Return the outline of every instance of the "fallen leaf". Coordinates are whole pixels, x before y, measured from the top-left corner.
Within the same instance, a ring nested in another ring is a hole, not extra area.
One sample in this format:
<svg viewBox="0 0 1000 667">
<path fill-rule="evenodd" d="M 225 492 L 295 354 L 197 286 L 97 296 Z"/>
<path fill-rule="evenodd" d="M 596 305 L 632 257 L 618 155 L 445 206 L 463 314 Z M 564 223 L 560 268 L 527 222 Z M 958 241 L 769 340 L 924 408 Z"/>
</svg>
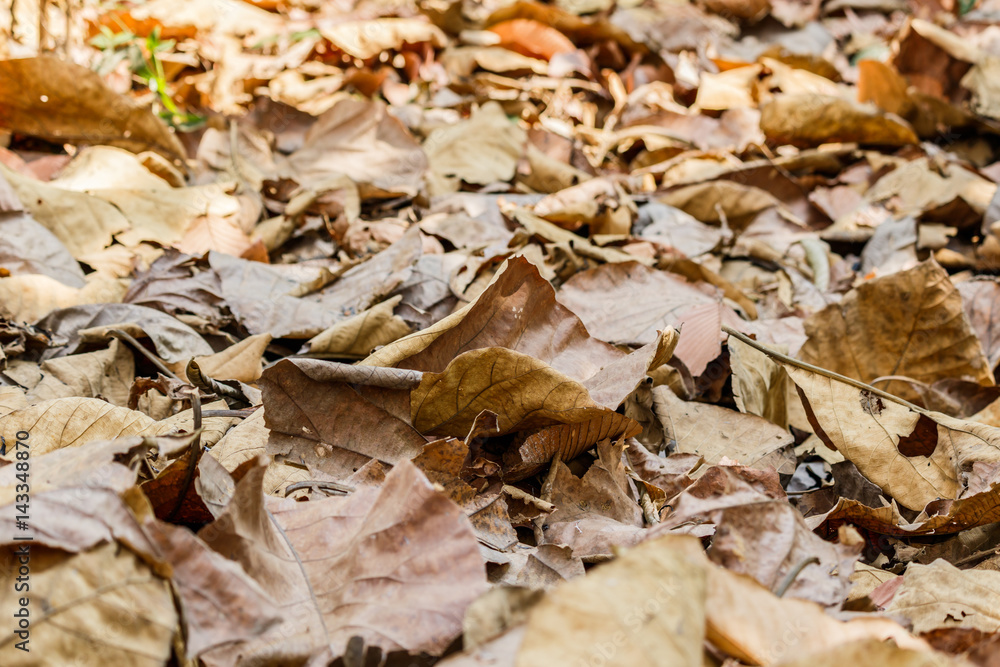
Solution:
<svg viewBox="0 0 1000 667">
<path fill-rule="evenodd" d="M 239 563 L 272 597 L 282 600 L 284 622 L 259 639 L 236 648 L 241 655 L 290 659 L 324 649 L 331 659 L 343 655 L 351 636 L 360 635 L 368 645 L 388 650 L 424 651 L 439 655 L 461 631 L 461 618 L 466 607 L 487 587 L 475 537 L 461 509 L 434 488 L 412 464 L 404 463 L 396 466 L 379 489 L 364 486 L 345 498 L 333 497 L 302 504 L 289 499 L 265 507 L 261 486 L 263 468 L 257 467 L 238 483 L 234 500 L 224 515 L 198 533 L 209 546 Z"/>
<path fill-rule="evenodd" d="M 912 269 L 864 283 L 847 294 L 841 303 L 831 305 L 806 320 L 805 325 L 808 339 L 798 354 L 802 360 L 867 383 L 884 376 L 903 375 L 927 383 L 940 379 L 965 377 L 983 385 L 994 385 L 992 375 L 979 342 L 963 314 L 962 298 L 942 268 L 929 260 Z M 916 392 L 904 383 L 890 380 L 879 387 L 908 400 L 916 398 Z"/>
<path fill-rule="evenodd" d="M 0 105 L 0 125 L 10 130 L 36 136 L 58 143 L 104 143 L 135 151 L 152 150 L 171 160 L 184 158 L 185 151 L 176 137 L 151 111 L 112 91 L 96 72 L 50 55 L 0 61 L 0 87 L 11 92 Z"/>
</svg>

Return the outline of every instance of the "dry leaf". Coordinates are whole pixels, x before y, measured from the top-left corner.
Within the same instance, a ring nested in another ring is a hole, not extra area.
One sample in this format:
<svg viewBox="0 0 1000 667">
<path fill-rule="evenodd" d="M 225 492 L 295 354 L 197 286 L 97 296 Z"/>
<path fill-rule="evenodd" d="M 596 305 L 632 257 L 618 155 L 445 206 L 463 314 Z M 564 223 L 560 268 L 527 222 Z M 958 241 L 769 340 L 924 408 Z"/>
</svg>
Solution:
<svg viewBox="0 0 1000 667">
<path fill-rule="evenodd" d="M 930 260 L 912 269 L 867 282 L 848 293 L 840 303 L 831 305 L 805 321 L 808 338 L 799 354 L 802 360 L 867 383 L 882 376 L 903 375 L 926 383 L 945 378 L 966 378 L 984 385 L 994 385 L 991 372 L 980 345 L 963 312 L 962 298 L 942 268 Z M 879 387 L 909 400 L 917 397 L 915 391 L 904 382 L 890 381 Z"/>
<path fill-rule="evenodd" d="M 134 104 L 131 100 L 114 92 L 104 83 L 99 75 L 91 70 L 49 55 L 39 57 L 0 61 L 0 87 L 10 92 L 0 104 L 0 125 L 9 130 L 37 136 L 58 143 L 101 143 L 118 146 L 136 152 L 152 150 L 171 160 L 183 158 L 185 151 L 173 133 L 148 109 Z"/>
<path fill-rule="evenodd" d="M 461 618 L 466 606 L 487 587 L 475 538 L 462 510 L 434 488 L 416 468 L 404 462 L 390 472 L 381 488 L 362 487 L 344 499 L 334 497 L 302 504 L 289 499 L 266 508 L 261 490 L 262 467 L 250 472 L 238 483 L 233 503 L 221 517 L 198 533 L 212 548 L 240 563 L 268 594 L 283 601 L 284 622 L 255 642 L 236 647 L 242 655 L 291 661 L 325 649 L 329 661 L 343 654 L 351 637 L 359 634 L 368 645 L 390 650 L 424 651 L 439 655 L 461 631 Z"/>
</svg>

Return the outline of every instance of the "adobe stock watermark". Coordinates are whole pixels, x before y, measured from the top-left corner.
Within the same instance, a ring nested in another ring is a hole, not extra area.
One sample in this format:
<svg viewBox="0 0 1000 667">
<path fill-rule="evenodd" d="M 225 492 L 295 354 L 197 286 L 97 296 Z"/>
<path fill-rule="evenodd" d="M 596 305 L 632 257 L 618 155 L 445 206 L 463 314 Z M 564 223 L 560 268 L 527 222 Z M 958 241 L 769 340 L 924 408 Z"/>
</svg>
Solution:
<svg viewBox="0 0 1000 667">
<path fill-rule="evenodd" d="M 17 432 L 13 450 L 16 483 L 15 488 L 15 501 L 11 508 L 14 513 L 13 524 L 17 533 L 11 537 L 13 542 L 20 542 L 14 550 L 12 568 L 16 570 L 12 578 L 14 591 L 15 605 L 12 634 L 20 640 L 14 644 L 16 649 L 30 653 L 30 597 L 26 594 L 30 593 L 30 543 L 33 539 L 30 526 L 30 451 L 28 442 L 30 434 L 23 430 Z M 0 454 L 7 454 L 8 442 L 0 436 Z"/>
<path fill-rule="evenodd" d="M 651 619 L 661 614 L 667 607 L 671 599 L 675 599 L 681 590 L 677 577 L 671 574 L 666 577 L 643 602 L 636 604 L 623 616 L 619 625 L 623 628 L 613 633 L 610 638 L 603 638 L 590 644 L 587 651 L 589 658 L 578 658 L 570 664 L 574 667 L 608 667 L 619 663 L 616 659 L 621 649 L 630 643 L 647 628 Z"/>
</svg>

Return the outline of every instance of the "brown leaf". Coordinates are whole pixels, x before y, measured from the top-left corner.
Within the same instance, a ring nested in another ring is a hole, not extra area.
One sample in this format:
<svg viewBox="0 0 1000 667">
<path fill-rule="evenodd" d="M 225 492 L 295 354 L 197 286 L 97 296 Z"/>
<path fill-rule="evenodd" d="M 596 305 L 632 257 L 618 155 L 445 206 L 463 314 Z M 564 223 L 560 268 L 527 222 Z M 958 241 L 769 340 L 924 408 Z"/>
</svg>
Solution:
<svg viewBox="0 0 1000 667">
<path fill-rule="evenodd" d="M 268 452 L 341 479 L 348 477 L 372 458 L 390 465 L 412 458 L 420 452 L 426 441 L 409 423 L 408 392 L 356 385 L 325 379 L 323 362 L 305 359 L 281 361 L 268 369 L 260 379 L 265 411 L 264 418 L 270 433 Z"/>
<path fill-rule="evenodd" d="M 918 138 L 908 123 L 893 114 L 884 113 L 873 107 L 862 105 L 845 98 L 811 94 L 783 94 L 761 108 L 761 128 L 769 140 L 802 146 L 817 146 L 824 143 L 845 142 L 902 146 L 918 143 Z"/>
<path fill-rule="evenodd" d="M 809 337 L 798 354 L 802 360 L 867 383 L 881 376 L 903 375 L 929 384 L 939 379 L 965 377 L 983 385 L 994 385 L 992 374 L 979 343 L 963 313 L 962 298 L 942 268 L 929 260 L 912 269 L 864 283 L 847 294 L 840 304 L 832 304 L 805 321 L 806 332 Z M 916 392 L 903 382 L 891 381 L 879 387 L 910 401 L 917 397 Z"/>
<path fill-rule="evenodd" d="M 261 490 L 263 467 L 256 468 L 240 481 L 228 511 L 198 534 L 214 549 L 240 563 L 271 597 L 282 600 L 285 622 L 256 641 L 236 647 L 241 655 L 290 661 L 324 653 L 329 661 L 343 654 L 351 636 L 361 636 L 367 645 L 389 651 L 402 650 L 440 654 L 461 631 L 461 618 L 466 606 L 487 587 L 475 537 L 461 509 L 434 488 L 414 466 L 404 461 L 390 472 L 381 488 L 362 487 L 348 496 L 301 503 L 290 500 L 270 504 L 270 519 Z"/>
<path fill-rule="evenodd" d="M 118 146 L 136 152 L 152 150 L 172 160 L 183 158 L 186 154 L 176 136 L 148 108 L 137 106 L 130 99 L 112 91 L 95 71 L 48 55 L 0 61 L 0 87 L 10 92 L 0 104 L 0 125 L 10 130 L 36 136 L 58 143 L 101 143 Z"/>
<path fill-rule="evenodd" d="M 575 315 L 557 302 L 551 285 L 540 276 L 537 269 L 524 258 L 513 258 L 498 272 L 490 286 L 470 305 L 424 330 L 414 333 L 386 346 L 363 361 L 365 365 L 407 368 L 423 371 L 441 372 L 453 358 L 468 350 L 500 346 L 529 355 L 550 365 L 554 369 L 582 382 L 593 376 L 603 367 L 625 356 L 619 350 L 590 336 L 586 328 Z"/>
</svg>

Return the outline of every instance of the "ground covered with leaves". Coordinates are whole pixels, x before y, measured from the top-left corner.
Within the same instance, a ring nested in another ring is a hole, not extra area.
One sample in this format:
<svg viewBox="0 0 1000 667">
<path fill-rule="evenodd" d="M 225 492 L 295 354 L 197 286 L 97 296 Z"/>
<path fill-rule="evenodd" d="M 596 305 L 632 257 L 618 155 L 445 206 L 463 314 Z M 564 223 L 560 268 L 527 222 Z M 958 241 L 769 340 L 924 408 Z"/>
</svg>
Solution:
<svg viewBox="0 0 1000 667">
<path fill-rule="evenodd" d="M 410 665 L 475 666 L 1000 665 L 1000 193 L 1000 1 L 981 0 L 557 0 L 553 3 L 455 0 L 157 0 L 122 3 L 19 1 L 0 21 L 0 660 L 2 665 Z"/>
</svg>

